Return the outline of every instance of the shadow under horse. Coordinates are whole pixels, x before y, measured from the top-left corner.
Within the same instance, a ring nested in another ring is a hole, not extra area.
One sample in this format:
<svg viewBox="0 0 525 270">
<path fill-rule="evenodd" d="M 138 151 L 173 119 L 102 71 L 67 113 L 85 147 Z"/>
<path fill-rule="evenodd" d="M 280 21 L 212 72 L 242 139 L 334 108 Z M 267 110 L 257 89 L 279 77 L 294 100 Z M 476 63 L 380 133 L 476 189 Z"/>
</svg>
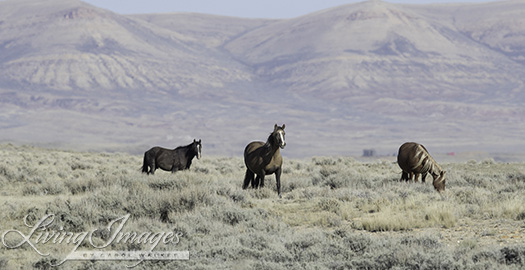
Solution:
<svg viewBox="0 0 525 270">
<path fill-rule="evenodd" d="M 197 141 L 194 139 L 192 143 L 186 146 L 180 146 L 172 150 L 160 147 L 154 147 L 145 152 L 142 170 L 142 173 L 153 174 L 157 168 L 167 171 L 171 171 L 173 173 L 179 170 L 189 169 L 192 163 L 192 159 L 196 156 L 200 160 L 202 147 L 201 140 Z"/>
<path fill-rule="evenodd" d="M 285 145 L 285 124 L 280 127 L 275 123 L 274 130 L 270 135 L 265 143 L 261 141 L 255 141 L 248 144 L 245 149 L 244 154 L 244 161 L 247 168 L 242 189 L 247 189 L 250 183 L 251 183 L 252 188 L 264 187 L 264 180 L 266 175 L 275 174 L 276 179 L 277 191 L 280 198 L 282 198 L 280 184 L 280 178 L 282 170 L 282 157 L 280 153 L 280 149 L 284 149 Z M 255 174 L 258 176 L 254 179 Z"/>
</svg>

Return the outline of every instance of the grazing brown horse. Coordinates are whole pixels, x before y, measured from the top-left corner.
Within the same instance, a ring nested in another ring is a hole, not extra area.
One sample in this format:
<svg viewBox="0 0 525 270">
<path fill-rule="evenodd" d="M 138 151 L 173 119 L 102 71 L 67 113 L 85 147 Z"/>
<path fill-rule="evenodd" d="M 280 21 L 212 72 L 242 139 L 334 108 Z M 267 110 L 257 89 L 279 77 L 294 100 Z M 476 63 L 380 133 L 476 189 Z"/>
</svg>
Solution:
<svg viewBox="0 0 525 270">
<path fill-rule="evenodd" d="M 145 152 L 142 170 L 142 173 L 153 174 L 157 168 L 167 171 L 171 171 L 173 173 L 179 170 L 189 169 L 191 165 L 192 160 L 195 156 L 200 160 L 202 147 L 201 140 L 197 141 L 194 139 L 193 143 L 186 146 L 180 146 L 172 150 L 159 147 L 154 147 Z"/>
<path fill-rule="evenodd" d="M 414 176 L 414 180 L 416 183 L 420 173 L 422 176 L 422 182 L 425 182 L 426 175 L 429 173 L 433 176 L 433 185 L 438 192 L 444 191 L 446 182 L 445 172 L 431 156 L 423 145 L 412 142 L 408 142 L 400 146 L 397 158 L 398 164 L 403 171 L 402 173 L 401 180 L 410 181 Z"/>
<path fill-rule="evenodd" d="M 277 191 L 280 198 L 282 198 L 280 184 L 280 178 L 282 170 L 282 158 L 279 148 L 284 149 L 285 145 L 285 124 L 280 127 L 275 123 L 274 130 L 267 139 L 266 143 L 259 141 L 252 142 L 247 145 L 244 152 L 244 160 L 247 167 L 243 185 L 243 189 L 246 189 L 251 182 L 252 188 L 264 187 L 264 183 L 265 175 L 275 174 L 276 179 Z M 254 179 L 255 174 L 258 176 Z"/>
</svg>

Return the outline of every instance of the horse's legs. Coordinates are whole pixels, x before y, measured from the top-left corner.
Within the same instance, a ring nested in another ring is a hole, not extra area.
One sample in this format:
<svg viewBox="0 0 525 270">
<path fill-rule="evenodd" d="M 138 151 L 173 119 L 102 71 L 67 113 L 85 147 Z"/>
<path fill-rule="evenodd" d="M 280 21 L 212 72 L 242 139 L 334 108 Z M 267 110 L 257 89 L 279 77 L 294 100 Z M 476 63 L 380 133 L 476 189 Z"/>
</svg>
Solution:
<svg viewBox="0 0 525 270">
<path fill-rule="evenodd" d="M 402 173 L 402 175 L 400 181 L 404 181 L 402 180 L 408 181 L 409 179 L 409 177 L 408 172 L 407 174 L 404 170 Z"/>
<path fill-rule="evenodd" d="M 260 174 L 256 174 L 256 176 L 252 181 L 252 188 L 256 189 L 259 188 L 261 180 L 261 176 Z"/>
<path fill-rule="evenodd" d="M 279 168 L 275 173 L 276 181 L 277 191 L 280 199 L 281 197 L 282 199 L 281 190 L 280 178 L 281 174 L 281 168 Z"/>
<path fill-rule="evenodd" d="M 265 174 L 267 173 L 263 172 L 260 177 L 259 179 L 260 179 L 259 187 L 262 187 L 260 188 L 264 187 Z"/>
<path fill-rule="evenodd" d="M 254 173 L 249 169 L 247 167 L 244 180 L 242 188 L 245 189 L 248 187 L 251 182 L 252 182 L 252 187 L 253 185 L 254 177 Z"/>
<path fill-rule="evenodd" d="M 422 182 L 425 183 L 425 179 L 427 175 L 427 173 L 423 173 L 422 176 Z"/>
<path fill-rule="evenodd" d="M 156 166 L 155 159 L 152 159 L 149 165 L 150 166 L 150 170 L 149 173 L 151 173 L 153 175 L 156 169 Z"/>
<path fill-rule="evenodd" d="M 409 179 L 406 181 L 410 180 L 409 181 L 413 182 L 417 182 L 417 179 L 419 174 L 412 172 L 410 172 L 409 175 Z"/>
<path fill-rule="evenodd" d="M 419 176 L 421 174 L 417 173 L 413 173 L 414 175 L 414 182 L 416 182 L 417 184 Z"/>
</svg>

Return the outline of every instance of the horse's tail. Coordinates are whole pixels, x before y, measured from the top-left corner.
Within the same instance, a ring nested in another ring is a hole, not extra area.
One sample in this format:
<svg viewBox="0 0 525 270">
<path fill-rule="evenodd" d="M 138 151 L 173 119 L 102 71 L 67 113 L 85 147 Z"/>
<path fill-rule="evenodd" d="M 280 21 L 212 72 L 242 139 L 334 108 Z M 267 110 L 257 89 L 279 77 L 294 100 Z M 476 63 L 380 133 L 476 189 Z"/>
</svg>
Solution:
<svg viewBox="0 0 525 270">
<path fill-rule="evenodd" d="M 145 153 L 144 156 L 142 169 L 142 173 L 148 173 L 147 157 L 147 156 Z"/>
<path fill-rule="evenodd" d="M 253 181 L 255 174 L 248 168 L 247 168 L 242 188 L 244 189 L 248 188 L 249 184 Z"/>
</svg>

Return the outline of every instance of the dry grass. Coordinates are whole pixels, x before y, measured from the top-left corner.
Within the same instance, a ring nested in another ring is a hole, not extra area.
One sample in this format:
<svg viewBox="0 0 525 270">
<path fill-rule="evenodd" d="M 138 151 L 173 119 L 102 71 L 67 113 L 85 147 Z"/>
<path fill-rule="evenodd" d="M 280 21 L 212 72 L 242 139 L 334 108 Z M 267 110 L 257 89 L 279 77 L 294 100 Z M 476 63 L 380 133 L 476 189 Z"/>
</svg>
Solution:
<svg viewBox="0 0 525 270">
<path fill-rule="evenodd" d="M 112 220 L 129 213 L 132 217 L 126 229 L 140 231 L 176 231 L 184 234 L 177 247 L 159 246 L 158 250 L 190 250 L 190 261 L 142 262 L 136 269 L 306 269 L 363 269 L 401 268 L 406 269 L 471 269 L 518 269 L 525 266 L 524 226 L 525 214 L 525 166 L 521 164 L 504 164 L 491 161 L 442 164 L 448 173 L 447 190 L 443 196 L 435 192 L 431 184 L 399 183 L 400 170 L 395 163 L 388 161 L 361 162 L 345 157 L 319 157 L 301 160 L 285 160 L 282 180 L 283 200 L 276 196 L 274 177 L 270 177 L 265 188 L 258 190 L 241 190 L 241 183 L 244 175 L 244 164 L 240 158 L 210 157 L 195 161 L 191 170 L 173 174 L 159 171 L 154 177 L 140 173 L 141 157 L 124 154 L 81 153 L 2 145 L 0 149 L 0 233 L 13 228 L 22 230 L 24 216 L 40 217 L 47 213 L 54 213 L 58 218 L 57 223 L 65 229 L 77 232 L 105 227 Z M 37 268 L 45 269 L 65 251 L 57 249 L 48 257 L 41 257 L 25 245 L 17 249 L 0 248 L 0 268 L 17 269 Z M 126 262 L 67 262 L 58 269 L 122 269 Z M 132 250 L 138 248 L 130 244 L 119 244 L 109 249 Z M 97 241 L 105 239 L 102 234 Z"/>
</svg>

